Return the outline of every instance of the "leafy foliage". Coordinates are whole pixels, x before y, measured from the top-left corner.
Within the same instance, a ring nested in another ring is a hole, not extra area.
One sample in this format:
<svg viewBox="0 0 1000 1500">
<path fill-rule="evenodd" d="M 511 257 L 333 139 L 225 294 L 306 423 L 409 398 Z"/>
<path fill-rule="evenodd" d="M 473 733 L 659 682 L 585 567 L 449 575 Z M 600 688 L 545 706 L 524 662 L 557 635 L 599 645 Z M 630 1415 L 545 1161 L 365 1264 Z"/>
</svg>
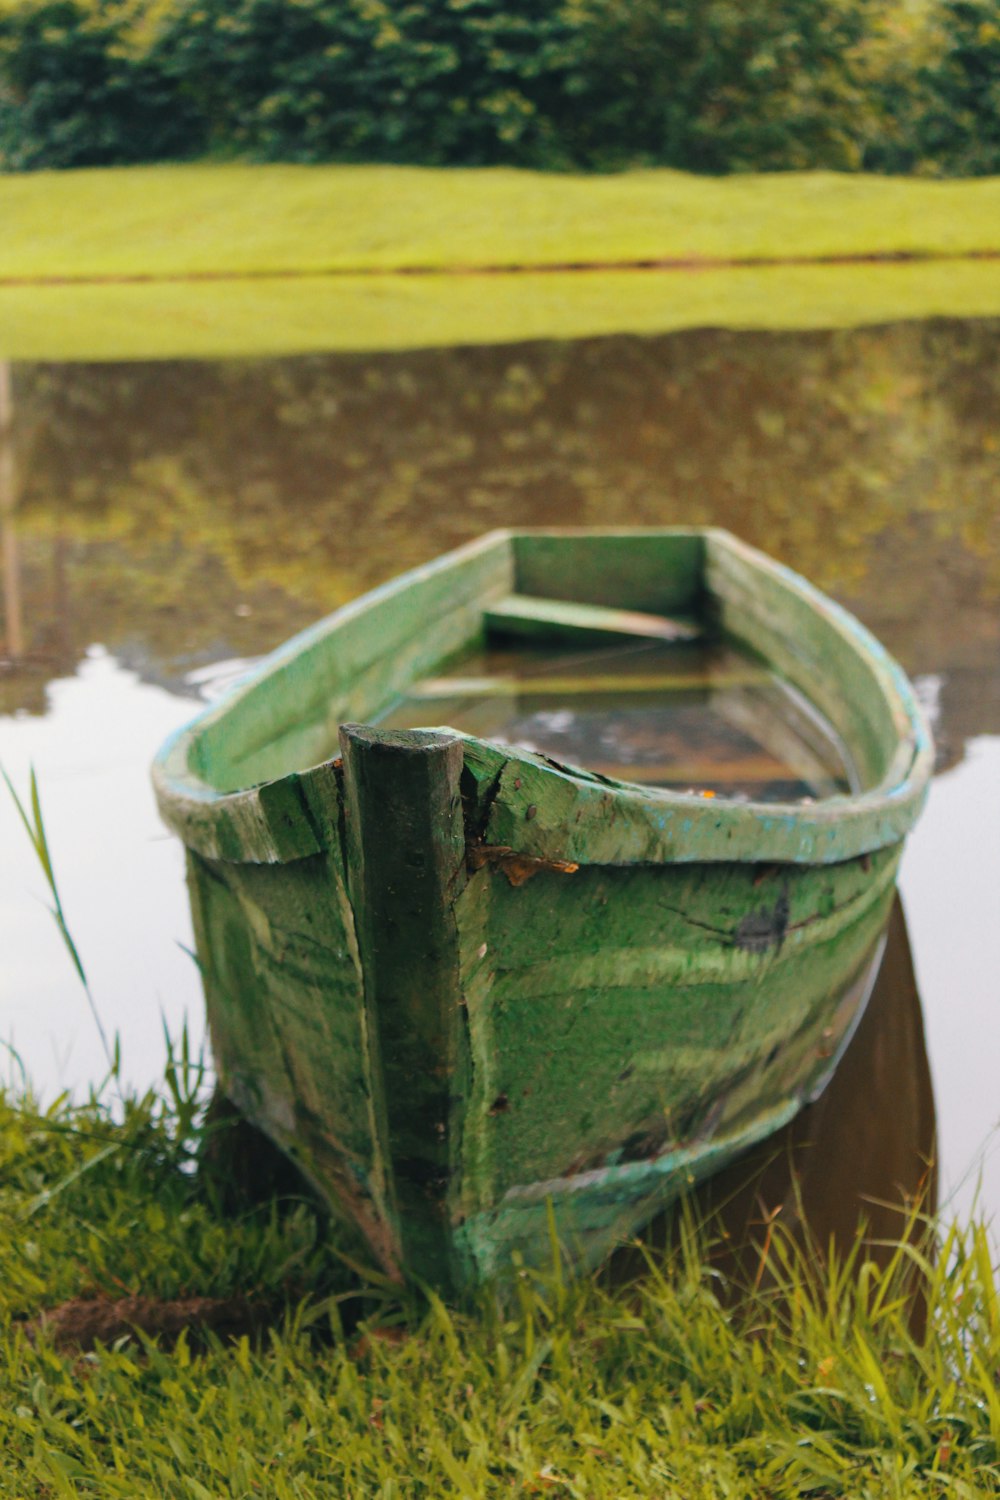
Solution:
<svg viewBox="0 0 1000 1500">
<path fill-rule="evenodd" d="M 613 5 L 604 0 L 576 0 L 585 45 L 573 85 L 580 107 L 573 122 L 566 122 L 577 143 L 576 156 L 596 165 L 618 165 L 636 158 L 704 172 L 809 167 L 855 168 L 859 160 L 858 116 L 861 74 L 856 53 L 870 29 L 870 0 L 703 0 L 697 4 L 665 4 L 660 0 L 634 0 Z"/>
<path fill-rule="evenodd" d="M 998 0 L 935 0 L 914 19 L 904 6 L 856 0 L 570 0 L 545 8 L 524 0 L 111 0 L 0 0 L 0 162 L 13 169 L 175 159 L 206 154 L 308 162 L 323 160 L 604 168 L 646 162 L 716 173 L 736 170 L 926 166 L 962 173 L 995 170 L 1000 113 L 997 97 Z"/>
<path fill-rule="evenodd" d="M 0 10 L 0 164 L 16 170 L 44 167 L 67 168 L 153 160 L 190 154 L 202 144 L 179 105 L 176 91 L 153 58 L 132 53 L 125 44 L 127 15 L 120 4 L 93 8 L 72 0 L 21 0 Z"/>
<path fill-rule="evenodd" d="M 548 14 L 526 0 L 408 0 L 207 0 L 180 0 L 164 20 L 151 54 L 199 108 L 214 147 L 246 151 L 260 159 L 313 160 L 329 158 L 483 164 L 499 161 L 535 161 L 559 156 L 549 120 L 574 32 L 557 8 Z"/>
<path fill-rule="evenodd" d="M 976 176 L 1000 173 L 1000 0 L 944 0 L 941 19 L 943 47 L 939 56 L 924 70 L 925 106 L 916 126 L 921 154 L 948 174 Z"/>
</svg>

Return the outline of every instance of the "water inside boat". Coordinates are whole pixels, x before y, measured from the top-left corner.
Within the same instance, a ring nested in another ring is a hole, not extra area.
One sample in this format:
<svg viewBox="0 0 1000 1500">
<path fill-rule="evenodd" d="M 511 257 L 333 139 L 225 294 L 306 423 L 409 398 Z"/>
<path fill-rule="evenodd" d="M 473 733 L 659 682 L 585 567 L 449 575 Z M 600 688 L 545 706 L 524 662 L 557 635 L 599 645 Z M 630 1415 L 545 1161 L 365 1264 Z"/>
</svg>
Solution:
<svg viewBox="0 0 1000 1500">
<path fill-rule="evenodd" d="M 530 642 L 490 644 L 453 664 L 447 673 L 419 681 L 378 720 L 386 728 L 450 727 L 476 737 L 524 749 L 613 778 L 735 800 L 790 802 L 817 800 L 857 789 L 857 779 L 841 741 L 813 705 L 759 660 L 728 639 L 701 639 L 667 644 L 652 640 L 585 648 Z"/>
</svg>

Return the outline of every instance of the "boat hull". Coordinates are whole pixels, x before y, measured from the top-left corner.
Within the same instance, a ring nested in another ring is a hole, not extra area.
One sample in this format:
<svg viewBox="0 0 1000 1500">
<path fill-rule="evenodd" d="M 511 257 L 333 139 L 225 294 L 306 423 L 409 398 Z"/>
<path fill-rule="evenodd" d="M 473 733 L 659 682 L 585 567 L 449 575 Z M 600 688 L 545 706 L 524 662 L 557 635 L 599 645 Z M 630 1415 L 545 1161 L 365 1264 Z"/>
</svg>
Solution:
<svg viewBox="0 0 1000 1500">
<path fill-rule="evenodd" d="M 783 1124 L 826 1083 L 863 1010 L 877 970 L 902 844 L 924 798 L 932 751 L 906 679 L 862 628 L 795 576 L 720 533 L 491 537 L 357 603 L 279 652 L 226 702 L 212 708 L 163 750 L 154 773 L 163 815 L 185 840 L 194 923 L 218 1078 L 235 1105 L 285 1149 L 392 1278 L 412 1275 L 452 1295 L 524 1264 L 550 1264 L 555 1236 L 573 1266 L 593 1266 L 681 1192 Z M 506 597 L 543 593 L 607 610 L 698 610 L 770 661 L 800 694 L 811 693 L 860 768 L 858 792 L 806 805 L 731 802 L 624 782 L 453 731 L 378 728 L 378 707 L 461 650 Z"/>
<path fill-rule="evenodd" d="M 354 1222 L 389 1275 L 412 1274 L 451 1291 L 508 1273 L 515 1250 L 527 1265 L 551 1261 L 553 1228 L 574 1265 L 593 1266 L 679 1193 L 782 1125 L 823 1087 L 864 1008 L 893 896 L 900 847 L 826 866 L 722 864 L 539 869 L 513 882 L 502 861 L 470 862 L 461 827 L 442 869 L 428 868 L 426 829 L 412 829 L 410 845 L 397 826 L 391 869 L 367 867 L 339 840 L 322 853 L 283 866 L 215 861 L 189 854 L 189 880 L 215 1060 L 222 1086 L 239 1108 L 291 1154 L 336 1212 Z M 343 769 L 330 767 L 325 811 L 342 827 L 348 810 Z"/>
</svg>

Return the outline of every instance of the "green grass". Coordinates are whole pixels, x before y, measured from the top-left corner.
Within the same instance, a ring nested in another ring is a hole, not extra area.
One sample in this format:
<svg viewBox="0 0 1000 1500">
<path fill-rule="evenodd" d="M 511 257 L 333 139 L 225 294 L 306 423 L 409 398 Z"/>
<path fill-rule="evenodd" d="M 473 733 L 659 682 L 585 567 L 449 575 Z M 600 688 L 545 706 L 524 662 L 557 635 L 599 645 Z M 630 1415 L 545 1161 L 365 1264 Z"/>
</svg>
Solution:
<svg viewBox="0 0 1000 1500">
<path fill-rule="evenodd" d="M 666 170 L 580 178 L 504 170 L 458 171 L 411 168 L 205 165 L 0 176 L 0 356 L 16 359 L 126 359 L 270 354 L 591 336 L 611 332 L 655 333 L 689 326 L 828 327 L 924 316 L 986 316 L 1000 313 L 1000 274 L 990 261 L 940 259 L 1000 251 L 1000 179 L 936 182 L 816 173 L 706 179 Z M 568 264 L 613 269 L 509 275 L 393 275 L 402 268 L 556 267 Z M 929 256 L 906 265 L 817 265 L 823 257 Z M 685 262 L 687 270 L 614 270 L 635 262 Z M 719 261 L 806 261 L 791 265 L 719 269 Z"/>
<path fill-rule="evenodd" d="M 222 1210 L 218 1176 L 189 1171 L 198 1122 L 179 1126 L 175 1106 L 152 1095 L 118 1104 L 59 1102 L 44 1112 L 27 1099 L 0 1101 L 0 1489 L 9 1496 L 193 1497 L 428 1497 L 574 1496 L 594 1500 L 660 1497 L 969 1497 L 1000 1493 L 1000 1305 L 985 1230 L 953 1231 L 926 1276 L 927 1334 L 915 1335 L 908 1319 L 917 1251 L 901 1250 L 883 1271 L 857 1253 L 823 1268 L 775 1235 L 760 1288 L 740 1295 L 706 1264 L 707 1241 L 693 1231 L 628 1287 L 523 1275 L 505 1304 L 488 1295 L 459 1312 L 350 1277 L 305 1200 Z M 20 1321 L 71 1296 L 227 1296 L 236 1290 L 285 1303 L 286 1313 L 262 1339 L 196 1346 L 186 1335 L 172 1351 L 139 1336 L 88 1352 L 57 1350 L 45 1332 L 30 1341 Z M 409 1335 L 395 1342 L 344 1329 L 357 1313 Z"/>
<path fill-rule="evenodd" d="M 381 269 L 626 263 L 659 259 L 719 260 L 885 254 L 953 255 L 1000 250 L 1000 178 L 964 182 L 909 180 L 823 173 L 748 175 L 711 179 L 665 170 L 583 177 L 508 170 L 440 170 L 402 167 L 197 165 L 0 176 L 0 279 L 310 272 Z"/>
</svg>

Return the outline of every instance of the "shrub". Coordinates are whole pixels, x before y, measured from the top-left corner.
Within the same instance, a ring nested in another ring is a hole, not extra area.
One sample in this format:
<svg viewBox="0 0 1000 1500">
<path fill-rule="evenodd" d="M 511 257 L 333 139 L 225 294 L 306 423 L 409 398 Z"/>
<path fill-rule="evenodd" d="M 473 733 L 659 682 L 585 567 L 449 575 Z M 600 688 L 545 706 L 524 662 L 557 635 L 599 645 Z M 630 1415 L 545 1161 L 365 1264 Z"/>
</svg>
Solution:
<svg viewBox="0 0 1000 1500">
<path fill-rule="evenodd" d="M 939 56 L 921 72 L 921 109 L 913 131 L 922 157 L 949 175 L 972 176 L 1000 173 L 1000 0 L 943 0 L 939 22 L 943 45 Z"/>
<path fill-rule="evenodd" d="M 152 52 L 161 67 L 176 79 L 207 123 L 215 147 L 246 152 L 258 158 L 292 160 L 351 159 L 410 161 L 437 164 L 539 163 L 561 157 L 551 122 L 551 99 L 559 94 L 564 61 L 574 42 L 574 32 L 557 8 L 550 13 L 526 0 L 250 0 L 181 0 L 166 18 Z"/>
<path fill-rule="evenodd" d="M 207 153 L 289 161 L 353 160 L 562 168 L 662 164 L 702 172 L 810 168 L 944 171 L 966 174 L 1000 170 L 1000 0 L 933 0 L 922 10 L 870 0 L 565 0 L 546 7 L 533 0 L 105 0 L 0 0 L 0 164 L 12 168 L 152 161 Z"/>
<path fill-rule="evenodd" d="M 75 0 L 23 0 L 0 11 L 0 160 L 7 168 L 70 167 L 144 161 L 194 154 L 203 144 L 194 123 L 179 107 L 175 91 L 151 60 L 128 46 L 129 13 L 122 5 L 106 5 L 97 9 Z"/>
<path fill-rule="evenodd" d="M 859 164 L 858 116 L 860 77 L 856 53 L 869 25 L 870 0 L 674 0 L 576 0 L 575 9 L 586 37 L 585 57 L 573 85 L 581 104 L 577 154 L 596 164 L 617 164 L 640 155 L 644 160 L 705 172 L 816 167 L 853 168 Z"/>
</svg>

